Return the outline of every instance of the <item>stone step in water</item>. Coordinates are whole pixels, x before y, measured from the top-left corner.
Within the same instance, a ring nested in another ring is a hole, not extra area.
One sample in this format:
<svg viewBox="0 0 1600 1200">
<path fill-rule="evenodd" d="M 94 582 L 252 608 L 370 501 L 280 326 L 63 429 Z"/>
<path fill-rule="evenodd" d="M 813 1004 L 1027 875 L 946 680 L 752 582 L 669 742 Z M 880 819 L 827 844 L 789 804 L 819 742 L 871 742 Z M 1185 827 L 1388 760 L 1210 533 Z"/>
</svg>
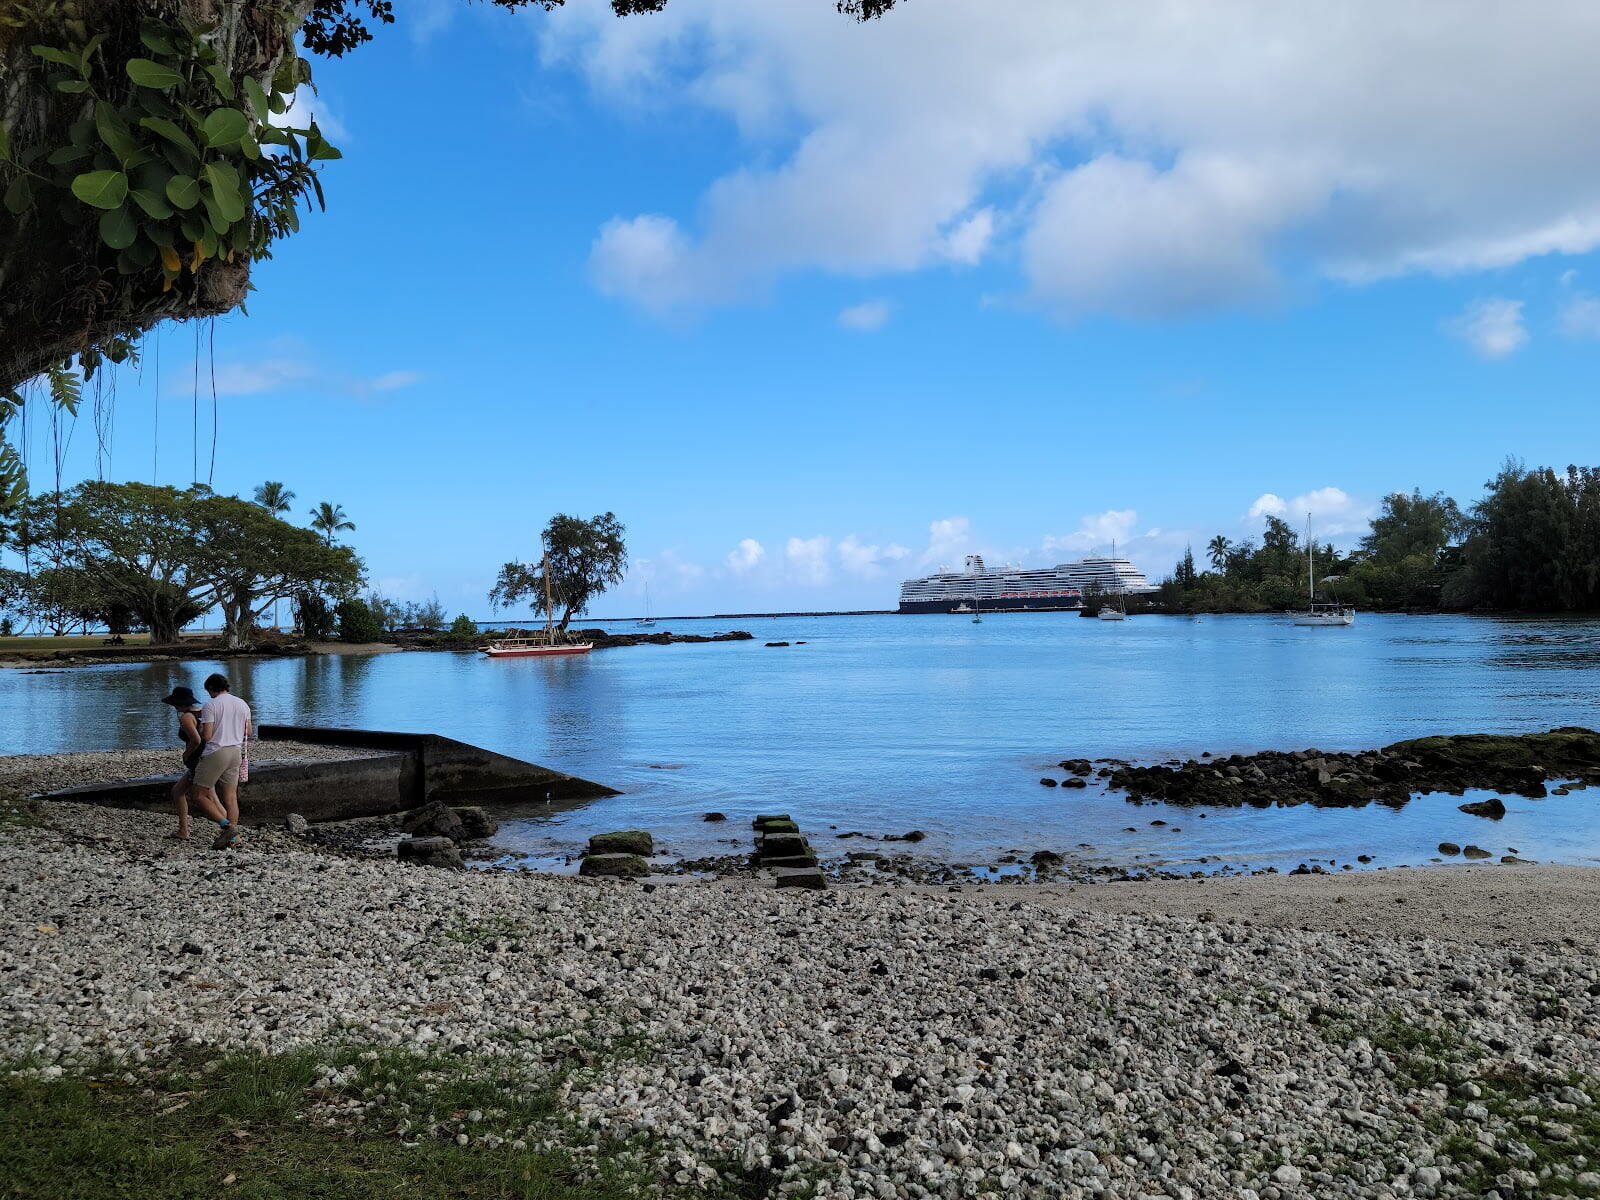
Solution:
<svg viewBox="0 0 1600 1200">
<path fill-rule="evenodd" d="M 827 878 L 818 865 L 816 855 L 794 821 L 786 814 L 758 816 L 752 824 L 756 832 L 754 866 L 771 877 L 777 887 L 795 887 L 816 890 L 827 888 Z"/>
</svg>

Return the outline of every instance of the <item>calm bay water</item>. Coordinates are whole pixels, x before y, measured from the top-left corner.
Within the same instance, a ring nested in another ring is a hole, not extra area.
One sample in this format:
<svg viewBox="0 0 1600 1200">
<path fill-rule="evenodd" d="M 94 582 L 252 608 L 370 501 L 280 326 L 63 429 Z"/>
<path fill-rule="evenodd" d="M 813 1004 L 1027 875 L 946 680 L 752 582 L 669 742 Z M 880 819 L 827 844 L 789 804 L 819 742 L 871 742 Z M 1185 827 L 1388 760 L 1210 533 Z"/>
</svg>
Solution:
<svg viewBox="0 0 1600 1200">
<path fill-rule="evenodd" d="M 825 854 L 865 843 L 832 843 L 829 831 L 928 832 L 918 851 L 949 860 L 988 861 L 1009 850 L 1060 849 L 1090 860 L 1192 862 L 1202 857 L 1260 866 L 1374 855 L 1377 863 L 1425 862 L 1441 839 L 1550 861 L 1600 862 L 1600 791 L 1536 801 L 1507 797 L 1509 816 L 1495 823 L 1456 812 L 1462 797 L 1422 797 L 1397 813 L 1387 809 L 1179 810 L 1039 786 L 1037 779 L 1061 758 L 1114 756 L 1140 761 L 1273 748 L 1357 749 L 1430 733 L 1535 731 L 1561 725 L 1600 726 L 1600 621 L 1361 615 L 1353 629 L 1298 629 L 1279 617 L 1136 618 L 1117 625 L 1064 614 L 993 614 L 977 626 L 964 617 L 824 617 L 662 622 L 679 633 L 748 628 L 755 642 L 633 647 L 560 660 L 487 660 L 473 654 L 417 653 L 229 662 L 224 667 L 262 721 L 438 732 L 612 785 L 626 794 L 561 812 L 528 812 L 507 823 L 500 841 L 537 856 L 576 846 L 592 831 L 644 826 L 682 854 L 725 852 L 748 844 L 748 826 L 702 824 L 702 812 L 791 811 Z M 0 754 L 165 745 L 171 717 L 157 701 L 175 682 L 197 686 L 216 663 L 164 663 L 28 673 L 0 670 Z M 775 639 L 807 644 L 766 648 Z"/>
</svg>

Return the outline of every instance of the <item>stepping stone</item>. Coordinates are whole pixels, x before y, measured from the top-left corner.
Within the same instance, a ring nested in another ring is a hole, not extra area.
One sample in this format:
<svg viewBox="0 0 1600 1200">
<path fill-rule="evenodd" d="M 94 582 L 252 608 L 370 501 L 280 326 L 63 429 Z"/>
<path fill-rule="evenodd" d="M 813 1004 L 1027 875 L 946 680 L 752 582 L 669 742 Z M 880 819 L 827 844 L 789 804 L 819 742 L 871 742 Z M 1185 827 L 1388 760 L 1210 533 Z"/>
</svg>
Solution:
<svg viewBox="0 0 1600 1200">
<path fill-rule="evenodd" d="M 763 858 L 760 863 L 761 868 L 773 870 L 799 868 L 815 869 L 818 864 L 816 855 L 809 854 Z"/>
<path fill-rule="evenodd" d="M 759 829 L 763 823 L 772 822 L 791 822 L 793 818 L 788 814 L 770 814 L 766 815 L 759 815 L 754 818 L 753 827 Z"/>
<path fill-rule="evenodd" d="M 824 890 L 827 886 L 826 877 L 820 869 L 812 868 L 783 868 L 772 871 L 777 888 L 803 888 L 811 890 Z"/>
<path fill-rule="evenodd" d="M 608 877 L 637 878 L 648 874 L 649 867 L 646 861 L 638 855 L 622 853 L 592 854 L 585 857 L 580 864 L 579 875 L 595 877 L 600 876 Z"/>
<path fill-rule="evenodd" d="M 615 832 L 593 835 L 589 840 L 587 853 L 591 855 L 614 854 L 626 854 L 648 856 L 653 853 L 653 837 L 648 831 L 634 830 Z"/>
<path fill-rule="evenodd" d="M 799 833 L 799 827 L 795 822 L 774 820 L 761 823 L 756 828 L 758 833 Z"/>
<path fill-rule="evenodd" d="M 756 853 L 759 858 L 785 857 L 811 853 L 810 848 L 805 838 L 796 833 L 775 833 L 756 838 Z"/>
</svg>

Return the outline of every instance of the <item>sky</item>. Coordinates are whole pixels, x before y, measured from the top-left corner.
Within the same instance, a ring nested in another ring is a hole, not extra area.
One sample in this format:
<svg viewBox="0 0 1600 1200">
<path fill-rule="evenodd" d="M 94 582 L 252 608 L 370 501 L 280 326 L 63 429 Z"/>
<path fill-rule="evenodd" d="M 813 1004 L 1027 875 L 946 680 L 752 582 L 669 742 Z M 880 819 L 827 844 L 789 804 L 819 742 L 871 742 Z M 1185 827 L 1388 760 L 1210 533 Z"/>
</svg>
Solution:
<svg viewBox="0 0 1600 1200">
<path fill-rule="evenodd" d="M 671 0 L 663 13 L 617 20 L 600 0 L 517 14 L 457 0 L 399 0 L 397 23 L 343 60 L 315 62 L 319 92 L 300 99 L 345 155 L 322 173 L 329 204 L 257 269 L 248 313 L 152 334 L 139 367 L 113 374 L 70 430 L 30 416 L 28 454 L 36 488 L 95 475 L 248 492 L 264 479 L 286 482 L 300 517 L 318 500 L 343 504 L 375 586 L 481 618 L 500 563 L 535 556 L 549 514 L 615 512 L 628 528 L 629 576 L 591 614 L 660 614 L 894 607 L 899 582 L 982 552 L 989 561 L 1047 565 L 1111 547 L 1159 579 L 1190 544 L 1258 534 L 1266 512 L 1314 522 L 1316 537 L 1352 545 L 1386 492 L 1443 490 L 1469 504 L 1508 455 L 1538 466 L 1595 461 L 1593 395 L 1600 350 L 1600 164 L 1592 146 L 1600 83 L 1591 60 L 1600 11 L 1591 1 L 1351 0 L 1342 4 L 911 0 L 866 26 L 837 15 L 831 0 Z"/>
</svg>

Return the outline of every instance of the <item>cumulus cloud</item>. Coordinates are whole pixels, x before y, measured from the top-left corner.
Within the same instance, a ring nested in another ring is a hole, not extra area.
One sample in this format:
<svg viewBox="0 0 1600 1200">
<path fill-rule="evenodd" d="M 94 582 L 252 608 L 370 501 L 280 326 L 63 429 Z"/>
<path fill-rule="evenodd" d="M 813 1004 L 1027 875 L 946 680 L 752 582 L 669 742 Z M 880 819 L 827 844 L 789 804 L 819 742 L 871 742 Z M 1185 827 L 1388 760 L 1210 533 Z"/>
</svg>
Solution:
<svg viewBox="0 0 1600 1200">
<path fill-rule="evenodd" d="M 1329 485 L 1308 491 L 1287 500 L 1271 492 L 1264 493 L 1253 502 L 1248 511 L 1247 520 L 1252 523 L 1261 522 L 1268 515 L 1297 522 L 1309 514 L 1314 522 L 1313 534 L 1318 538 L 1337 536 L 1366 529 L 1374 510 L 1371 504 L 1353 497 L 1338 487 Z"/>
<path fill-rule="evenodd" d="M 1464 342 L 1478 355 L 1486 359 L 1497 359 L 1507 357 L 1522 347 L 1529 340 L 1523 317 L 1524 302 L 1502 298 L 1488 298 L 1471 303 L 1463 313 L 1445 322 L 1445 331 Z"/>
<path fill-rule="evenodd" d="M 1600 339 L 1600 297 L 1580 292 L 1569 297 L 1560 308 L 1559 323 L 1562 333 L 1569 337 L 1584 339 Z"/>
<path fill-rule="evenodd" d="M 841 311 L 838 317 L 838 324 L 845 329 L 858 332 L 871 332 L 881 329 L 888 321 L 892 312 L 892 307 L 888 302 L 881 300 L 873 300 L 849 307 Z"/>
<path fill-rule="evenodd" d="M 1114 540 L 1125 545 L 1131 540 L 1137 522 L 1137 511 L 1129 510 L 1109 510 L 1103 513 L 1083 517 L 1077 530 L 1062 536 L 1050 535 L 1045 537 L 1042 547 L 1043 552 L 1048 555 L 1064 551 L 1087 551 L 1109 547 Z M 1159 531 L 1151 531 L 1151 536 L 1159 535 Z"/>
<path fill-rule="evenodd" d="M 735 549 L 729 553 L 725 561 L 728 569 L 736 574 L 744 574 L 754 569 L 765 558 L 765 550 L 762 544 L 755 539 L 746 537 L 740 540 Z"/>
<path fill-rule="evenodd" d="M 973 549 L 970 520 L 963 515 L 933 520 L 929 527 L 929 541 L 927 547 L 920 557 L 920 562 L 925 565 L 950 565 L 958 562 Z"/>
<path fill-rule="evenodd" d="M 830 539 L 822 534 L 809 538 L 790 537 L 786 543 L 785 560 L 790 577 L 801 583 L 816 586 L 827 584 L 832 579 L 829 559 Z"/>
<path fill-rule="evenodd" d="M 1001 229 L 1015 234 L 1023 290 L 1036 304 L 1067 317 L 1093 312 L 1158 316 L 1272 298 L 1291 255 L 1314 274 L 1356 282 L 1412 272 L 1456 272 L 1503 266 L 1538 254 L 1580 254 L 1600 245 L 1600 157 L 1578 154 L 1600 100 L 1600 76 L 1588 61 L 1599 21 L 1592 0 L 1544 0 L 1534 10 L 1482 0 L 1401 4 L 1371 0 L 1316 6 L 1245 0 L 1197 11 L 1182 0 L 1110 5 L 1097 0 L 1016 0 L 975 13 L 968 0 L 916 0 L 862 26 L 811 0 L 698 0 L 640 20 L 616 21 L 604 5 L 569 5 L 538 20 L 545 63 L 576 66 L 604 100 L 653 114 L 693 107 L 726 118 L 745 138 L 745 160 L 705 185 L 697 206 L 667 215 L 652 194 L 600 231 L 591 266 L 605 292 L 657 310 L 724 302 L 755 293 L 787 273 L 820 270 L 858 277 L 979 261 Z"/>
<path fill-rule="evenodd" d="M 276 394 L 295 390 L 323 392 L 338 392 L 362 399 L 412 386 L 421 381 L 422 373 L 413 370 L 397 369 L 370 376 L 356 375 L 324 368 L 309 354 L 284 355 L 272 354 L 253 361 L 223 363 L 215 371 L 216 391 L 219 396 L 234 396 Z M 181 394 L 186 390 L 181 384 L 173 384 L 174 390 Z M 209 378 L 202 381 L 202 388 L 209 388 Z"/>
<path fill-rule="evenodd" d="M 908 548 L 892 543 L 885 545 L 862 543 L 854 533 L 840 540 L 836 548 L 841 565 L 846 573 L 859 578 L 874 579 L 883 577 L 888 567 L 910 556 L 911 552 Z"/>
</svg>

